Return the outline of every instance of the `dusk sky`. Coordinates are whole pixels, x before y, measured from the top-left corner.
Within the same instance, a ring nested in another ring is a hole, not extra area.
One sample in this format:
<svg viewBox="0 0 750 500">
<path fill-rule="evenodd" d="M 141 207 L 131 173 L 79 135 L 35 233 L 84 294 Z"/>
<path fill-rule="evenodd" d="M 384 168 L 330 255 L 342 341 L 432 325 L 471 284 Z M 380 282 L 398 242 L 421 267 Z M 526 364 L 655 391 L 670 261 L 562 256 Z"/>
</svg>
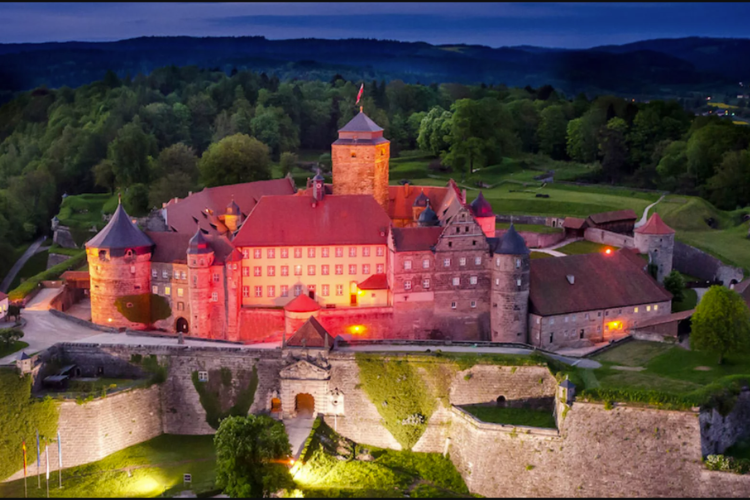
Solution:
<svg viewBox="0 0 750 500">
<path fill-rule="evenodd" d="M 693 36 L 729 37 L 749 37 L 748 21 L 750 4 L 736 3 L 361 3 L 6 3 L 0 4 L 0 43 L 60 41 L 108 41 L 143 36 L 240 36 L 261 35 L 271 39 L 314 37 L 319 38 L 370 38 L 428 42 L 435 44 L 456 43 L 479 44 L 491 46 L 533 45 L 550 47 L 583 48 L 606 44 L 621 44 L 645 39 Z"/>
</svg>

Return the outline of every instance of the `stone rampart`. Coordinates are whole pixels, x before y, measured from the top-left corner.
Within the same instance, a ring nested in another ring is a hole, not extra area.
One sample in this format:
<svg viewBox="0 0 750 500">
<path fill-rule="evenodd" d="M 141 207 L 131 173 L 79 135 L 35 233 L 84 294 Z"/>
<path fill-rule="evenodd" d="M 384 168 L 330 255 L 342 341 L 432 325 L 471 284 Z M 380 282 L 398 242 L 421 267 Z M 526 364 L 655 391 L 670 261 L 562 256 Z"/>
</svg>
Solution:
<svg viewBox="0 0 750 500">
<path fill-rule="evenodd" d="M 700 421 L 702 441 L 702 455 L 717 454 L 723 454 L 725 450 L 739 440 L 750 438 L 750 391 L 746 390 L 739 395 L 731 412 L 724 417 L 717 409 L 701 412 Z"/>
<path fill-rule="evenodd" d="M 544 248 L 553 245 L 562 241 L 565 239 L 565 233 L 561 230 L 560 232 L 552 233 L 540 233 L 529 231 L 519 231 L 520 234 L 529 248 Z M 502 237 L 507 231 L 507 229 L 498 229 L 495 233 L 496 238 Z"/>
<path fill-rule="evenodd" d="M 696 248 L 681 242 L 675 241 L 674 246 L 673 263 L 673 267 L 684 274 L 708 281 L 721 281 L 725 286 L 729 286 L 733 281 L 737 283 L 741 282 L 743 278 L 743 272 L 741 268 L 725 265 L 722 261 L 711 255 Z"/>
<path fill-rule="evenodd" d="M 584 239 L 591 242 L 623 248 L 635 248 L 634 237 L 596 228 L 587 228 L 584 233 Z"/>
</svg>

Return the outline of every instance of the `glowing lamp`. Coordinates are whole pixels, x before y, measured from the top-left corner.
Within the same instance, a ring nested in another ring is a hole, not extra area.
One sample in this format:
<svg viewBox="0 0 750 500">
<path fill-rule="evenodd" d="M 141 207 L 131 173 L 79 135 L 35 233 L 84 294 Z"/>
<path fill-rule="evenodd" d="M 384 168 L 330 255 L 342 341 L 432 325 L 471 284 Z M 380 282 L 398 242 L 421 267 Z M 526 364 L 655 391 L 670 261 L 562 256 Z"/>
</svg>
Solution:
<svg viewBox="0 0 750 500">
<path fill-rule="evenodd" d="M 609 248 L 608 247 L 605 251 L 606 254 L 608 255 L 612 253 L 612 250 Z"/>
<path fill-rule="evenodd" d="M 294 465 L 295 461 L 292 457 L 289 461 L 290 465 Z"/>
<path fill-rule="evenodd" d="M 353 325 L 348 328 L 349 332 L 353 334 L 361 334 L 365 333 L 366 329 L 365 326 L 361 325 Z"/>
<path fill-rule="evenodd" d="M 111 322 L 113 321 L 112 318 L 108 318 L 108 322 L 112 323 Z"/>
</svg>

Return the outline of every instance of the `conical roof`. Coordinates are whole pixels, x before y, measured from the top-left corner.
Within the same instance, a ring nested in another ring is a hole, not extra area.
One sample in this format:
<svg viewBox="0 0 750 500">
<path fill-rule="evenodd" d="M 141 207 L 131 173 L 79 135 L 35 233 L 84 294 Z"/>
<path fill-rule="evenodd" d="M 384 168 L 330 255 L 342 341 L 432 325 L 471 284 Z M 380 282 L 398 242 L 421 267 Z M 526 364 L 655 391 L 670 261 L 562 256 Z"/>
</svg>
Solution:
<svg viewBox="0 0 750 500">
<path fill-rule="evenodd" d="M 379 132 L 384 130 L 380 127 L 373 121 L 361 110 L 357 115 L 344 126 L 339 132 Z"/>
<path fill-rule="evenodd" d="M 116 250 L 133 249 L 140 247 L 150 247 L 154 245 L 153 241 L 133 223 L 120 202 L 115 212 L 107 225 L 95 236 L 85 244 L 86 248 L 91 248 Z"/>
<path fill-rule="evenodd" d="M 428 203 L 426 209 L 420 214 L 418 218 L 418 222 L 420 226 L 432 226 L 437 225 L 438 221 L 438 217 L 436 213 L 432 209 Z"/>
<path fill-rule="evenodd" d="M 227 205 L 226 210 L 226 214 L 231 215 L 239 215 L 240 213 L 240 208 L 233 198 L 232 201 Z"/>
<path fill-rule="evenodd" d="M 654 213 L 649 219 L 646 224 L 634 230 L 636 233 L 645 234 L 652 234 L 656 235 L 663 234 L 673 234 L 676 232 L 665 223 L 664 223 L 658 213 Z"/>
<path fill-rule="evenodd" d="M 208 241 L 203 234 L 202 230 L 198 228 L 194 236 L 190 240 L 188 245 L 188 249 L 187 253 L 195 255 L 198 254 L 207 254 L 213 251 L 209 245 Z"/>
<path fill-rule="evenodd" d="M 415 200 L 413 204 L 413 206 L 418 207 L 425 207 L 429 204 L 429 199 L 425 194 L 423 189 L 420 194 Z"/>
<path fill-rule="evenodd" d="M 506 233 L 500 238 L 495 249 L 494 253 L 498 254 L 515 255 L 522 255 L 529 254 L 530 252 L 525 243 L 523 238 L 515 229 L 513 223 L 511 223 L 510 227 Z"/>
<path fill-rule="evenodd" d="M 323 181 L 324 183 L 325 179 L 324 176 L 322 174 L 320 169 L 317 169 L 317 173 L 316 174 L 313 178 L 312 180 L 315 181 Z"/>
<path fill-rule="evenodd" d="M 477 197 L 471 204 L 471 208 L 475 217 L 494 217 L 494 213 L 491 206 L 484 197 L 481 191 L 480 191 Z"/>
<path fill-rule="evenodd" d="M 312 312 L 321 309 L 320 305 L 314 300 L 304 294 L 300 294 L 286 305 L 284 309 L 290 312 Z"/>
</svg>

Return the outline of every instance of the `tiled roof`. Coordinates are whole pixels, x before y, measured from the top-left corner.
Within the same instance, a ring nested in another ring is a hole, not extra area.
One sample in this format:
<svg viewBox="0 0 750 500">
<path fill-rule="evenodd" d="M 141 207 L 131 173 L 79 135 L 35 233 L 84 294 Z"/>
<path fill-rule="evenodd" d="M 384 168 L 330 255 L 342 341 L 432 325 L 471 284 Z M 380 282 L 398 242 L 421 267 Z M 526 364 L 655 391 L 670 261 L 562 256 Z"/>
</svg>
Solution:
<svg viewBox="0 0 750 500">
<path fill-rule="evenodd" d="M 321 307 L 316 301 L 312 299 L 308 296 L 304 294 L 300 294 L 295 298 L 284 306 L 284 309 L 291 312 L 312 312 L 321 309 Z"/>
<path fill-rule="evenodd" d="M 188 245 L 191 238 L 191 234 L 170 232 L 148 232 L 149 237 L 154 241 L 155 245 L 151 260 L 153 262 L 161 263 L 186 262 Z"/>
<path fill-rule="evenodd" d="M 308 320 L 290 337 L 286 343 L 287 347 L 302 347 L 304 339 L 304 347 L 314 347 L 321 348 L 325 347 L 327 336 L 329 349 L 333 347 L 334 339 L 314 317 L 310 316 Z"/>
<path fill-rule="evenodd" d="M 379 132 L 384 130 L 368 117 L 364 112 L 360 111 L 357 115 L 348 122 L 343 128 L 339 129 L 339 132 Z"/>
<path fill-rule="evenodd" d="M 471 208 L 474 216 L 477 217 L 493 217 L 494 215 L 493 210 L 491 206 L 484 197 L 481 191 L 480 191 L 477 197 L 471 204 Z"/>
<path fill-rule="evenodd" d="M 595 253 L 545 259 L 536 259 L 531 261 L 530 277 L 530 304 L 532 313 L 544 316 L 613 308 L 667 301 L 673 297 L 664 289 L 633 260 L 626 250 L 620 250 L 611 254 Z M 570 284 L 567 278 L 568 274 L 574 276 L 574 284 Z M 639 260 L 636 254 L 629 252 Z"/>
<path fill-rule="evenodd" d="M 381 273 L 379 274 L 374 274 L 369 277 L 362 282 L 358 284 L 358 288 L 362 290 L 380 290 L 388 288 L 387 277 L 385 273 Z"/>
<path fill-rule="evenodd" d="M 642 234 L 656 234 L 654 235 L 663 234 L 673 234 L 676 232 L 665 223 L 664 223 L 658 213 L 654 213 L 644 225 L 635 229 L 634 232 Z"/>
<path fill-rule="evenodd" d="M 398 252 L 427 251 L 432 249 L 436 244 L 444 229 L 445 228 L 437 226 L 435 227 L 422 227 L 392 228 L 395 249 Z"/>
<path fill-rule="evenodd" d="M 337 145 L 375 145 L 390 142 L 381 136 L 382 137 L 364 138 L 359 138 L 355 139 L 349 138 L 339 138 L 332 144 Z"/>
<path fill-rule="evenodd" d="M 196 229 L 196 223 L 210 234 L 227 232 L 227 228 L 219 218 L 225 214 L 227 207 L 233 200 L 240 209 L 241 213 L 249 214 L 259 199 L 265 195 L 293 195 L 295 191 L 290 179 L 284 178 L 275 180 L 261 181 L 208 188 L 177 201 L 170 200 L 165 208 L 167 219 L 167 225 L 177 232 L 186 233 L 193 235 Z M 214 214 L 209 214 L 204 211 L 208 208 Z"/>
<path fill-rule="evenodd" d="M 328 245 L 352 245 L 385 244 L 387 232 L 391 222 L 387 214 L 371 195 L 333 195 L 325 197 L 314 206 L 312 196 L 264 196 L 250 214 L 233 241 L 236 247 L 253 246 Z"/>
<path fill-rule="evenodd" d="M 581 229 L 586 223 L 586 219 L 579 218 L 573 217 L 566 217 L 563 222 L 563 227 L 571 229 Z"/>
<path fill-rule="evenodd" d="M 392 219 L 413 219 L 412 207 L 415 206 L 415 201 L 422 196 L 422 191 L 429 200 L 432 207 L 439 207 L 448 192 L 448 187 L 415 186 L 407 185 L 399 185 L 395 186 L 388 186 L 390 200 L 388 214 Z"/>
<path fill-rule="evenodd" d="M 210 253 L 214 250 L 209 247 L 208 241 L 205 237 L 201 229 L 197 229 L 194 235 L 190 240 L 188 246 L 187 252 L 190 254 L 205 254 Z"/>
<path fill-rule="evenodd" d="M 153 245 L 152 240 L 134 224 L 120 203 L 109 222 L 101 231 L 85 244 L 85 248 L 107 249 L 124 250 L 145 247 L 149 247 Z"/>
<path fill-rule="evenodd" d="M 663 316 L 652 318 L 638 323 L 637 328 L 642 328 L 654 326 L 672 322 L 685 320 L 693 315 L 695 311 L 695 309 L 688 310 Z"/>
<path fill-rule="evenodd" d="M 632 220 L 634 221 L 638 218 L 634 211 L 630 209 L 625 210 L 621 210 L 599 213 L 595 214 L 591 214 L 589 217 L 594 223 L 598 224 L 621 221 Z"/>
<path fill-rule="evenodd" d="M 529 254 L 530 252 L 523 238 L 516 230 L 513 223 L 511 223 L 510 227 L 501 238 L 497 238 L 497 242 L 493 248 L 493 254 L 518 255 L 522 255 Z"/>
</svg>

